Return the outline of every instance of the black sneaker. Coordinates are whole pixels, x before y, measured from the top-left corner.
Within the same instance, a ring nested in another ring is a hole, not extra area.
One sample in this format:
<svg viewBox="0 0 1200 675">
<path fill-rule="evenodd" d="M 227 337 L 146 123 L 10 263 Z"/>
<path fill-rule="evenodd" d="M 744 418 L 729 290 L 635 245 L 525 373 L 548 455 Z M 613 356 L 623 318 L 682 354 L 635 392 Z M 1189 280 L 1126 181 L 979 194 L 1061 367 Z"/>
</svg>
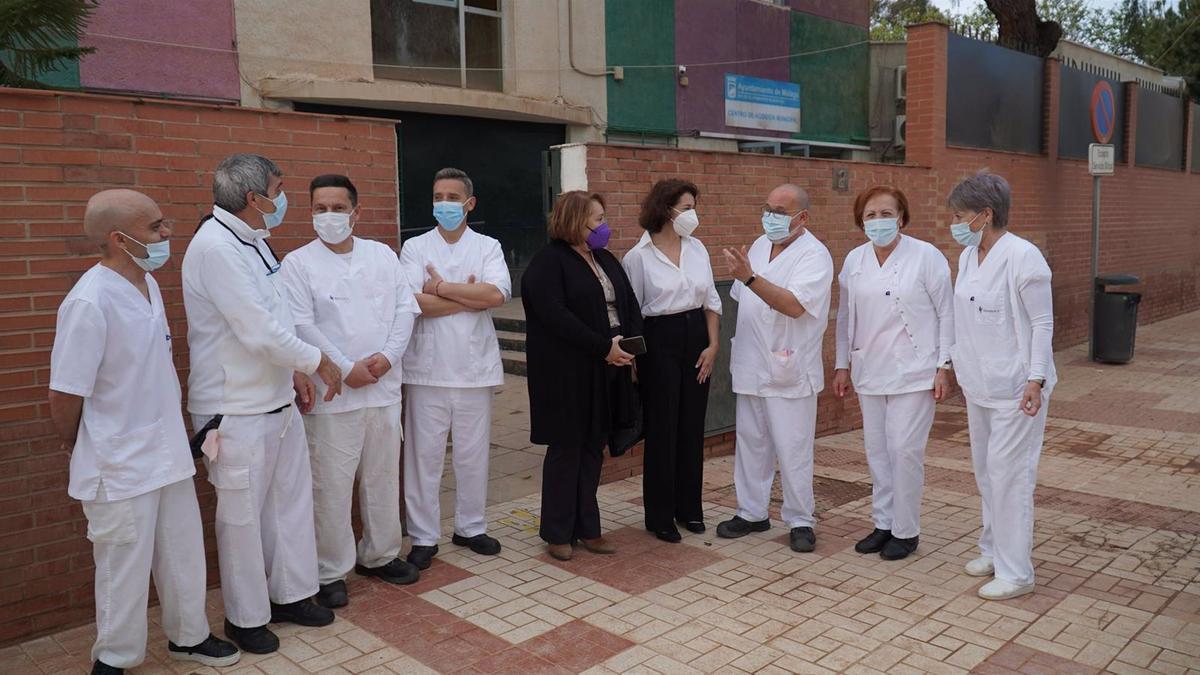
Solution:
<svg viewBox="0 0 1200 675">
<path fill-rule="evenodd" d="M 359 575 L 376 577 L 393 584 L 402 585 L 413 584 L 419 580 L 420 572 L 414 564 L 399 559 L 395 559 L 382 566 L 370 568 L 360 565 L 355 566 Z"/>
<path fill-rule="evenodd" d="M 286 604 L 271 603 L 271 623 L 289 622 L 304 626 L 319 627 L 331 624 L 335 619 L 335 615 L 330 609 L 323 607 L 308 599 Z"/>
<path fill-rule="evenodd" d="M 242 651 L 255 654 L 265 654 L 277 651 L 279 647 L 279 638 L 265 626 L 246 628 L 236 626 L 226 619 L 224 623 L 224 634 L 239 647 Z"/>
<path fill-rule="evenodd" d="M 454 533 L 452 539 L 452 543 L 459 546 L 469 547 L 472 552 L 481 555 L 497 555 L 501 550 L 501 545 L 499 541 L 485 534 L 481 534 L 468 538 Z"/>
<path fill-rule="evenodd" d="M 182 661 L 192 661 L 213 667 L 222 667 L 234 665 L 240 660 L 241 653 L 234 644 L 220 639 L 211 634 L 203 641 L 193 647 L 182 647 L 171 642 L 167 643 L 169 654 L 172 659 Z"/>
<path fill-rule="evenodd" d="M 919 537 L 906 538 L 908 539 L 893 538 L 884 546 L 880 553 L 881 559 L 892 561 L 904 559 L 916 550 L 919 542 Z"/>
<path fill-rule="evenodd" d="M 791 550 L 798 552 L 811 552 L 815 550 L 815 546 L 816 540 L 813 528 L 809 527 L 796 527 L 791 529 L 789 537 Z"/>
<path fill-rule="evenodd" d="M 348 603 L 348 591 L 344 580 L 339 580 L 326 584 L 320 585 L 318 593 L 314 596 L 314 600 L 320 605 L 326 608 L 334 609 L 346 606 Z"/>
<path fill-rule="evenodd" d="M 690 532 L 697 534 L 705 533 L 706 529 L 705 523 L 701 520 L 693 520 L 687 521 L 681 520 L 677 520 L 677 522 Z"/>
<path fill-rule="evenodd" d="M 93 675 L 122 675 L 125 671 L 124 669 L 111 666 L 99 661 L 95 661 L 91 673 Z"/>
<path fill-rule="evenodd" d="M 716 532 L 717 536 L 723 538 L 739 538 L 747 535 L 753 532 L 763 532 L 770 529 L 770 520 L 766 519 L 761 521 L 754 522 L 748 521 L 738 516 L 734 516 L 733 518 L 718 524 Z"/>
<path fill-rule="evenodd" d="M 664 528 L 656 529 L 646 528 L 650 531 L 660 540 L 669 543 L 678 543 L 682 541 L 682 536 L 676 527 L 672 524 Z"/>
<path fill-rule="evenodd" d="M 879 553 L 892 538 L 891 531 L 875 528 L 873 532 L 858 542 L 855 546 L 855 552 L 862 554 Z"/>
<path fill-rule="evenodd" d="M 425 570 L 429 568 L 432 562 L 433 557 L 438 553 L 438 546 L 435 545 L 431 546 L 413 545 L 410 551 L 406 557 L 407 562 L 411 563 L 420 570 Z"/>
</svg>

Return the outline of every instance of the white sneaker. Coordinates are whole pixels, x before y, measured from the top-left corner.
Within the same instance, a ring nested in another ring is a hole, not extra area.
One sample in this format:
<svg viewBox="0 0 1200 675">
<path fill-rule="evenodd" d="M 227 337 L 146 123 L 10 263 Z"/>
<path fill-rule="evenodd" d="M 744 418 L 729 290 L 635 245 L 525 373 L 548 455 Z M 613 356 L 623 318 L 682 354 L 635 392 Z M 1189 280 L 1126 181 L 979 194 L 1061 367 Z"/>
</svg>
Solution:
<svg viewBox="0 0 1200 675">
<path fill-rule="evenodd" d="M 978 592 L 979 597 L 988 600 L 1005 600 L 1032 593 L 1035 587 L 1033 583 L 1022 585 L 999 579 L 994 579 L 980 588 Z"/>
<path fill-rule="evenodd" d="M 990 576 L 994 574 L 993 558 L 989 557 L 983 556 L 970 561 L 965 566 L 965 573 L 970 576 L 977 577 Z"/>
</svg>

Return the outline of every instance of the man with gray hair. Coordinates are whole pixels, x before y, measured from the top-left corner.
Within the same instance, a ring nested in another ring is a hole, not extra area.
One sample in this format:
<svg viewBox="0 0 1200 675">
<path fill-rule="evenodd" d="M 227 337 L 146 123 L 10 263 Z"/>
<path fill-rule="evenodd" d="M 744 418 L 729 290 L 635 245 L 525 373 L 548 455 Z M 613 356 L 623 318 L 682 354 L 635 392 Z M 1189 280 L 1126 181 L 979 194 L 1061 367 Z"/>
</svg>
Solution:
<svg viewBox="0 0 1200 675">
<path fill-rule="evenodd" d="M 202 439 L 209 478 L 217 493 L 216 530 L 227 636 L 249 653 L 269 653 L 278 649 L 279 639 L 265 626 L 270 622 L 289 622 L 318 627 L 334 621 L 333 612 L 312 602 L 318 584 L 311 472 L 304 429 L 292 399 L 305 412 L 313 403 L 314 387 L 307 375 L 315 373 L 327 386 L 326 401 L 341 392 L 342 373 L 327 355 L 298 338 L 279 274 L 280 264 L 266 238 L 282 221 L 287 205 L 281 170 L 269 159 L 253 154 L 234 154 L 222 161 L 215 173 L 213 214 L 202 222 L 183 260 L 183 294 L 187 316 L 190 363 L 188 410 Z"/>
<path fill-rule="evenodd" d="M 790 548 L 801 553 L 815 550 L 813 475 L 813 456 L 818 393 L 823 389 L 822 339 L 828 323 L 834 263 L 827 249 L 809 230 L 809 197 L 801 187 L 784 183 L 770 192 L 762 208 L 762 234 L 748 250 L 724 249 L 724 255 L 735 281 L 730 295 L 739 305 L 735 340 L 730 359 L 733 391 L 736 395 L 735 487 L 738 504 L 737 515 L 717 526 L 718 537 L 735 538 L 770 529 L 769 498 L 778 459 L 783 493 L 782 517 L 790 531 Z"/>
</svg>

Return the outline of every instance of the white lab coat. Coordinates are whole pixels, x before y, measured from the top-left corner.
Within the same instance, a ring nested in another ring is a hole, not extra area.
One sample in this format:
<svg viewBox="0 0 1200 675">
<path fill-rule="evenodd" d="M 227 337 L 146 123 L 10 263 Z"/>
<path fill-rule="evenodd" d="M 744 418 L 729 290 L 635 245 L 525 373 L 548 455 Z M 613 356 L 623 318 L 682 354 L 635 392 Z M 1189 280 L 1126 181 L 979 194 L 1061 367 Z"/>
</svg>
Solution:
<svg viewBox="0 0 1200 675">
<path fill-rule="evenodd" d="M 982 503 L 983 530 L 979 542 L 982 555 L 993 558 L 996 578 L 1022 585 L 1034 583 L 1032 557 L 1034 510 L 1033 497 L 1050 395 L 1057 380 L 1052 351 L 1053 320 L 1051 272 L 1040 251 L 1031 243 L 1009 232 L 999 238 L 980 265 L 976 247 L 966 247 L 960 258 L 954 298 L 956 340 L 952 351 L 955 371 L 966 398 L 973 464 Z M 1020 398 L 1028 380 L 1045 378 L 1040 411 L 1032 418 L 1019 410 Z"/>
<path fill-rule="evenodd" d="M 330 402 L 322 401 L 326 387 L 318 380 L 316 402 L 311 413 L 304 417 L 313 476 L 313 496 L 320 584 L 343 580 L 357 563 L 369 568 L 382 566 L 399 556 L 402 544 L 402 529 L 399 514 L 400 485 L 402 360 L 419 308 L 401 271 L 396 254 L 381 242 L 355 238 L 350 254 L 336 254 L 319 238 L 286 256 L 281 270 L 299 335 L 335 360 L 347 377 L 356 361 L 381 352 L 393 366 L 378 382 L 357 388 L 344 387 L 341 394 Z M 350 519 L 356 476 L 358 480 L 363 531 L 357 547 Z"/>
<path fill-rule="evenodd" d="M 213 207 L 214 218 L 204 223 L 189 244 L 182 265 L 183 294 L 188 323 L 188 338 L 190 362 L 188 411 L 195 415 L 235 414 L 246 415 L 264 413 L 290 403 L 294 397 L 292 378 L 294 370 L 312 374 L 320 363 L 321 350 L 300 340 L 296 335 L 287 297 L 277 270 L 279 266 L 265 240 L 269 235 L 268 230 L 256 230 L 218 206 Z"/>
<path fill-rule="evenodd" d="M 491 311 L 478 311 L 433 318 L 421 317 L 417 319 L 412 339 L 404 360 L 404 383 L 451 388 L 497 386 L 503 384 L 503 370 Z M 411 287 L 418 292 L 429 277 L 425 267 L 431 264 L 446 282 L 466 283 L 471 275 L 479 282 L 494 285 L 508 301 L 512 292 L 510 276 L 499 241 L 467 229 L 456 244 L 448 244 L 436 228 L 404 243 L 400 255 L 401 267 Z"/>
<path fill-rule="evenodd" d="M 709 253 L 700 240 L 694 237 L 682 237 L 679 267 L 671 261 L 653 243 L 647 231 L 621 260 L 638 301 L 643 316 L 665 316 L 700 308 L 721 314 L 722 303 L 715 286 Z"/>
<path fill-rule="evenodd" d="M 163 627 L 170 641 L 189 646 L 202 642 L 210 634 L 205 607 L 205 554 L 199 509 L 191 477 L 195 472 L 181 413 L 180 389 L 171 354 L 171 338 L 157 282 L 147 273 L 149 301 L 125 278 L 103 265 L 96 265 L 83 275 L 61 305 L 51 361 L 50 389 L 84 398 L 79 430 L 71 458 L 69 494 L 82 502 L 94 555 L 97 637 L 91 658 L 119 668 L 132 668 L 144 660 L 147 634 L 148 579 L 153 576 L 163 610 Z"/>
<path fill-rule="evenodd" d="M 823 388 L 822 340 L 828 321 L 834 265 L 826 247 L 810 232 L 806 232 L 770 261 L 771 242 L 764 236 L 755 241 L 747 254 L 756 276 L 791 291 L 806 311 L 800 317 L 790 318 L 767 305 L 754 291 L 735 281 L 730 296 L 739 303 L 736 333 L 732 341 L 730 369 L 737 398 L 736 415 L 735 485 L 738 501 L 738 515 L 749 521 L 766 520 L 776 459 L 779 463 L 784 499 L 781 515 L 788 527 L 813 527 L 815 502 L 812 487 L 813 459 L 816 413 L 816 396 Z"/>
<path fill-rule="evenodd" d="M 943 254 L 929 243 L 900 234 L 901 239 L 881 269 L 872 243 L 867 242 L 848 253 L 838 278 L 840 288 L 836 338 L 836 369 L 848 368 L 856 391 L 861 394 L 876 395 L 898 394 L 932 389 L 937 366 L 948 363 L 954 338 L 952 292 L 948 263 Z"/>
</svg>

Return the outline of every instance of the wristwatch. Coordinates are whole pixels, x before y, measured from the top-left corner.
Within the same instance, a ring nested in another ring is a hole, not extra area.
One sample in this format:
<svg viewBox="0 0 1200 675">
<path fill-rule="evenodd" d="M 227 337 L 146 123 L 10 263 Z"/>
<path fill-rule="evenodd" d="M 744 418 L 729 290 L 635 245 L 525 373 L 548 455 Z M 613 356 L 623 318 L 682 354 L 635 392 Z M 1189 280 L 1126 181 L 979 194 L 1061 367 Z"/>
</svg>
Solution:
<svg viewBox="0 0 1200 675">
<path fill-rule="evenodd" d="M 750 287 L 758 277 L 754 274 L 751 274 L 751 275 L 746 281 L 744 284 L 746 287 Z"/>
</svg>

